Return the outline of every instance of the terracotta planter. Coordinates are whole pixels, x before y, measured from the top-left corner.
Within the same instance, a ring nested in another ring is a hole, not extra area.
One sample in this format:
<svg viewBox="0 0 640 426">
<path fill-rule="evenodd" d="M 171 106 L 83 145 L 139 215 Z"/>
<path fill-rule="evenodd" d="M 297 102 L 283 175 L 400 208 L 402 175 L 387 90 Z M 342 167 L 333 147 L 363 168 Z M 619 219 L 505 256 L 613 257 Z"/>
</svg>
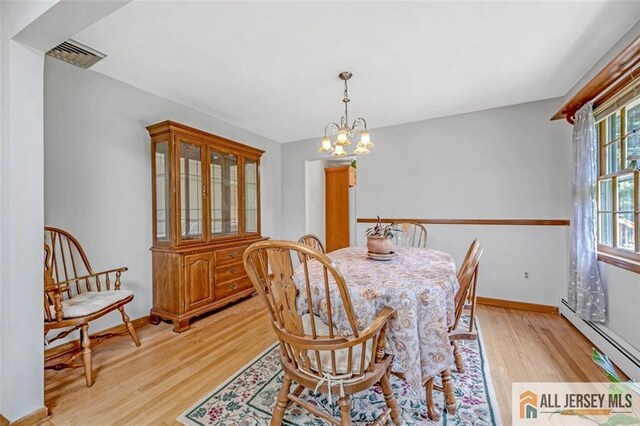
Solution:
<svg viewBox="0 0 640 426">
<path fill-rule="evenodd" d="M 375 236 L 368 236 L 367 239 L 367 247 L 369 252 L 381 254 L 389 254 L 393 249 L 393 243 L 391 239 L 383 237 Z"/>
</svg>

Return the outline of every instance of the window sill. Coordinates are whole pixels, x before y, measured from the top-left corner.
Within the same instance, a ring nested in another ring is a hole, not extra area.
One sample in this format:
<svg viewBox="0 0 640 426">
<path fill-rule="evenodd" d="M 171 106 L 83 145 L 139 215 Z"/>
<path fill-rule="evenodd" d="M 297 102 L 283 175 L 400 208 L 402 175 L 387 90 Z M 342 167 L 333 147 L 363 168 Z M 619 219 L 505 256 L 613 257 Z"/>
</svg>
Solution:
<svg viewBox="0 0 640 426">
<path fill-rule="evenodd" d="M 598 252 L 598 260 L 614 266 L 640 274 L 640 262 L 622 257 L 613 255 L 608 253 Z"/>
</svg>

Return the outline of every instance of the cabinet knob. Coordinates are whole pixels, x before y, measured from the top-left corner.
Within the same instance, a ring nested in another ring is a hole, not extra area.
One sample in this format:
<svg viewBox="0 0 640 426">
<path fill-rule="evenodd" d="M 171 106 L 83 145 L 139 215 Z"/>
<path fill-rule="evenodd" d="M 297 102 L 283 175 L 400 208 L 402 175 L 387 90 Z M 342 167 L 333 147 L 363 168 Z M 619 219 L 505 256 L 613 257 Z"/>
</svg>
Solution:
<svg viewBox="0 0 640 426">
<path fill-rule="evenodd" d="M 238 253 L 236 252 L 231 252 L 230 254 L 229 252 L 229 257 L 233 258 L 237 257 Z"/>
<path fill-rule="evenodd" d="M 231 284 L 231 289 L 234 290 L 237 288 L 237 282 L 236 284 L 235 282 Z"/>
<path fill-rule="evenodd" d="M 232 274 L 236 274 L 238 271 L 236 267 L 234 267 L 230 269 L 230 273 Z"/>
</svg>

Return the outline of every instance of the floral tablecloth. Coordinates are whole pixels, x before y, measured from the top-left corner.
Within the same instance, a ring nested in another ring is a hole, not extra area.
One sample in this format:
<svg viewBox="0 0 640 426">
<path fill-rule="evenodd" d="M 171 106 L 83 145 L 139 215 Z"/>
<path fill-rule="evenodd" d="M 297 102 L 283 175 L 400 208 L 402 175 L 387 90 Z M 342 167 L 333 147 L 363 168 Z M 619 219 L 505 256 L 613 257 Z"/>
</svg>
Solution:
<svg viewBox="0 0 640 426">
<path fill-rule="evenodd" d="M 388 334 L 389 345 L 387 350 L 395 355 L 394 370 L 403 372 L 411 388 L 417 392 L 424 391 L 424 383 L 431 377 L 450 367 L 453 362 L 452 350 L 448 335 L 448 328 L 454 322 L 454 296 L 459 286 L 456 276 L 455 263 L 449 254 L 432 249 L 404 247 L 393 248 L 399 256 L 390 261 L 376 261 L 366 258 L 367 250 L 363 247 L 348 247 L 328 254 L 345 279 L 358 320 L 358 328 L 363 329 L 371 323 L 381 309 L 387 306 L 397 309 L 397 316 L 391 322 Z M 309 262 L 309 275 L 313 294 L 314 310 L 327 323 L 326 303 L 315 297 L 324 294 L 323 268 L 316 262 Z M 333 312 L 333 321 L 338 331 L 345 333 L 350 329 L 344 309 Z M 301 287 L 300 296 L 304 295 L 304 272 L 299 266 L 294 275 L 295 282 Z M 335 283 L 331 288 L 331 306 L 343 306 Z M 307 304 L 306 298 L 298 297 L 298 310 L 304 310 Z"/>
</svg>

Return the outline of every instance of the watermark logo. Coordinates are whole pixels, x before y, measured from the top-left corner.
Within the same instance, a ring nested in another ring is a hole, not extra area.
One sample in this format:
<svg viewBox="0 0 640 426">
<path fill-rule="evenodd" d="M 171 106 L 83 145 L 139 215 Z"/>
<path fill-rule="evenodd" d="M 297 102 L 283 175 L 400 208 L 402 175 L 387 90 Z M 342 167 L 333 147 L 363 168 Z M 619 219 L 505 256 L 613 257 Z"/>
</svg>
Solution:
<svg viewBox="0 0 640 426">
<path fill-rule="evenodd" d="M 537 418 L 538 410 L 538 398 L 537 394 L 528 390 L 520 394 L 520 419 L 533 419 Z"/>
<path fill-rule="evenodd" d="M 512 424 L 529 426 L 540 425 L 579 425 L 610 424 L 621 425 L 640 424 L 640 387 L 633 383 L 579 383 L 557 382 L 555 383 L 513 383 L 512 388 Z"/>
</svg>

